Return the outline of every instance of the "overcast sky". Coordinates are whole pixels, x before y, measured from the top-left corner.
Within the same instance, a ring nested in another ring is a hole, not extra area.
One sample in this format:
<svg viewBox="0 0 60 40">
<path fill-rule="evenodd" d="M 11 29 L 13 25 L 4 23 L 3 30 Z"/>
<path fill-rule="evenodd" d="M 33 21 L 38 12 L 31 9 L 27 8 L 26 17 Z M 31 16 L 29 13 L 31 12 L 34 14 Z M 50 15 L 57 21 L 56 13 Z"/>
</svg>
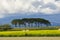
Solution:
<svg viewBox="0 0 60 40">
<path fill-rule="evenodd" d="M 2 18 L 6 17 L 6 15 L 18 14 L 22 14 L 25 15 L 23 14 L 29 14 L 30 15 L 34 13 L 39 14 L 37 13 L 42 13 L 48 15 L 46 14 L 50 15 L 60 13 L 60 0 L 0 0 L 0 18 Z M 28 12 L 29 12 L 30 13 L 28 13 Z"/>
</svg>

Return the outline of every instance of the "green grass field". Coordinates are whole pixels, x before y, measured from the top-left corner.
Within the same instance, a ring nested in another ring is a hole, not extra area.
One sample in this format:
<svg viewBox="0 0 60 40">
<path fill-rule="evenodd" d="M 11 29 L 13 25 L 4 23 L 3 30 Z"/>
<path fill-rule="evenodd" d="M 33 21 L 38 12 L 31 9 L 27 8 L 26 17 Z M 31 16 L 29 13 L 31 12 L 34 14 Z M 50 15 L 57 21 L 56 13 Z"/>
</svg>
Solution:
<svg viewBox="0 0 60 40">
<path fill-rule="evenodd" d="M 25 30 L 27 31 L 23 30 L 21 31 L 0 31 L 0 37 L 17 37 L 30 36 L 60 36 L 60 30 Z"/>
</svg>

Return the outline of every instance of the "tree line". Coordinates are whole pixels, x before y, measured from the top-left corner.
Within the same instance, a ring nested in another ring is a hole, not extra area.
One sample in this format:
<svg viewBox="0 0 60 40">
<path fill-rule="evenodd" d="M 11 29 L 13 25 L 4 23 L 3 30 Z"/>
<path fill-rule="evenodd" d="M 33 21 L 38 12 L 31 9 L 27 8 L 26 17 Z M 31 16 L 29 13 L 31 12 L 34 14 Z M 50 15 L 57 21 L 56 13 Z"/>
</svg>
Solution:
<svg viewBox="0 0 60 40">
<path fill-rule="evenodd" d="M 37 27 L 40 28 L 38 27 L 49 26 L 51 25 L 50 21 L 46 20 L 47 19 L 37 18 L 24 18 L 22 19 L 13 19 L 11 22 L 11 23 L 12 25 L 9 24 L 6 24 L 0 25 L 0 30 L 9 30 L 14 28 L 15 27 L 24 27 L 25 28 L 30 27 L 28 28 L 32 27 L 30 28 L 35 27 L 33 28 Z M 12 24 L 13 26 L 14 24 L 14 27 L 13 27 Z"/>
<path fill-rule="evenodd" d="M 39 27 L 45 25 L 46 26 L 50 26 L 51 25 L 50 21 L 46 20 L 47 19 L 37 18 L 25 18 L 21 19 L 16 19 L 12 20 L 11 24 L 12 22 L 12 25 L 15 25 L 15 27 L 22 27 L 20 26 L 25 27 L 35 27 L 33 26 Z"/>
<path fill-rule="evenodd" d="M 0 25 L 0 31 L 3 31 L 4 29 L 4 31 L 12 29 L 11 25 L 7 24 L 2 24 L 4 25 Z"/>
</svg>

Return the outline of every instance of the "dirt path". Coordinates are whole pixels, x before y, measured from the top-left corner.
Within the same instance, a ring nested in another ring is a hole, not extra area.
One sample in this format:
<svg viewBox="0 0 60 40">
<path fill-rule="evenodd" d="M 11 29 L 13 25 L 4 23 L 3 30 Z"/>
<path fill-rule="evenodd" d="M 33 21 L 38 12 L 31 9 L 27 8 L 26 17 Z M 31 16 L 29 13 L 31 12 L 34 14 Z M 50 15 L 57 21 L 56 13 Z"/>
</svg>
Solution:
<svg viewBox="0 0 60 40">
<path fill-rule="evenodd" d="M 60 40 L 60 37 L 0 37 L 0 40 Z"/>
</svg>

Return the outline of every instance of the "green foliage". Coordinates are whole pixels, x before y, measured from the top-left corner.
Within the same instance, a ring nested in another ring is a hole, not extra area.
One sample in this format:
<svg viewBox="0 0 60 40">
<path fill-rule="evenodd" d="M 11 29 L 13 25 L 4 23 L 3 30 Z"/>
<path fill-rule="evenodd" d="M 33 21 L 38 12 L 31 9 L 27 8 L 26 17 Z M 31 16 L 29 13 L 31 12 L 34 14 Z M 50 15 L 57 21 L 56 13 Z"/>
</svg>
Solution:
<svg viewBox="0 0 60 40">
<path fill-rule="evenodd" d="M 26 26 L 31 27 L 33 27 L 35 24 L 36 27 L 43 26 L 42 24 L 47 25 L 45 26 L 50 26 L 51 24 L 49 21 L 41 18 L 25 18 L 23 19 L 16 19 L 12 20 L 11 24 L 12 22 L 13 26 L 14 24 L 16 28 L 17 27 L 19 26 L 19 28 L 21 24 L 22 25 L 26 27 Z M 28 25 L 27 26 L 27 24 L 28 24 Z M 33 24 L 34 24 L 34 25 L 33 26 Z"/>
</svg>

